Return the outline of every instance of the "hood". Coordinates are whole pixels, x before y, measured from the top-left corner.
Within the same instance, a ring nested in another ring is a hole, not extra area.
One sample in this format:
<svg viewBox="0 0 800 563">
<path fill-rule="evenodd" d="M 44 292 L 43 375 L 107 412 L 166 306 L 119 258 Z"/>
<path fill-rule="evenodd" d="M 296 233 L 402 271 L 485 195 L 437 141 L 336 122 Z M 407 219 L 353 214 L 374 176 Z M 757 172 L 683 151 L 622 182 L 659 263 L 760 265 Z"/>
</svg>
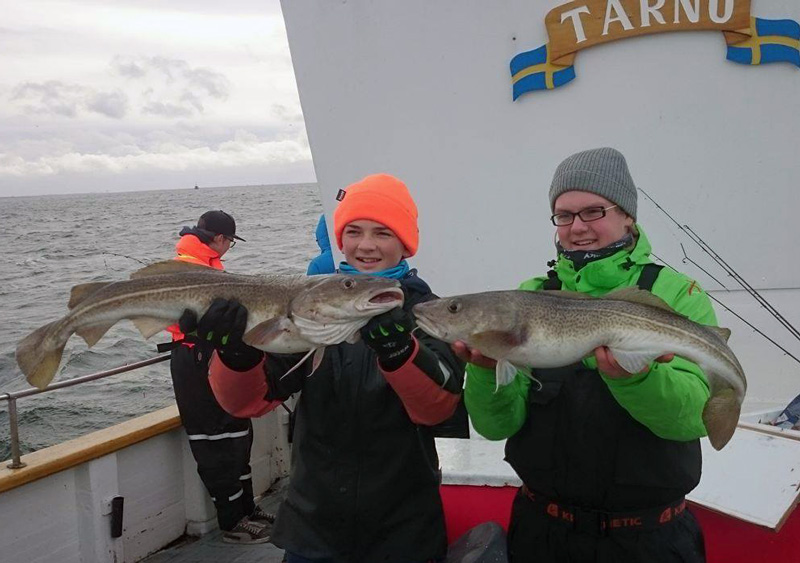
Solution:
<svg viewBox="0 0 800 563">
<path fill-rule="evenodd" d="M 322 214 L 317 225 L 315 235 L 317 243 L 321 251 L 326 251 L 331 250 L 331 247 L 326 222 L 325 216 L 326 215 Z"/>
<path fill-rule="evenodd" d="M 196 234 L 192 233 L 183 235 L 176 244 L 176 251 L 179 258 L 184 257 L 183 259 L 191 258 L 190 262 L 206 265 L 218 269 L 223 269 L 219 254 L 202 241 Z M 180 231 L 184 233 L 187 229 Z"/>
</svg>

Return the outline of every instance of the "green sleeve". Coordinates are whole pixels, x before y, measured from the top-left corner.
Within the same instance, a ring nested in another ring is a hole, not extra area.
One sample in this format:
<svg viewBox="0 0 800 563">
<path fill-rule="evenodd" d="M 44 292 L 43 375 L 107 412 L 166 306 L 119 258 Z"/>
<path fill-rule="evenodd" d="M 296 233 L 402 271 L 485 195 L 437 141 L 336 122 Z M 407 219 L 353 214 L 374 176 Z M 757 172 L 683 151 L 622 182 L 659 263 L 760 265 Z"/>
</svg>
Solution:
<svg viewBox="0 0 800 563">
<path fill-rule="evenodd" d="M 506 439 L 516 433 L 522 426 L 527 416 L 527 400 L 530 381 L 527 377 L 518 374 L 510 385 L 504 386 L 496 390 L 495 371 L 472 364 L 467 364 L 466 372 L 467 376 L 464 394 L 465 404 L 475 430 L 487 439 L 494 440 Z"/>
<path fill-rule="evenodd" d="M 706 430 L 702 420 L 702 412 L 710 393 L 708 382 L 701 369 L 694 363 L 676 356 L 673 361 L 666 363 L 654 363 L 647 373 L 626 379 L 615 379 L 603 378 L 618 403 L 630 413 L 632 417 L 650 429 L 653 433 L 662 438 L 679 441 L 690 441 L 706 435 Z M 665 270 L 654 285 L 653 292 L 672 306 L 676 311 L 701 324 L 718 325 L 709 297 L 693 281 L 673 272 Z M 596 369 L 596 359 L 592 356 L 583 361 L 588 367 Z"/>
</svg>

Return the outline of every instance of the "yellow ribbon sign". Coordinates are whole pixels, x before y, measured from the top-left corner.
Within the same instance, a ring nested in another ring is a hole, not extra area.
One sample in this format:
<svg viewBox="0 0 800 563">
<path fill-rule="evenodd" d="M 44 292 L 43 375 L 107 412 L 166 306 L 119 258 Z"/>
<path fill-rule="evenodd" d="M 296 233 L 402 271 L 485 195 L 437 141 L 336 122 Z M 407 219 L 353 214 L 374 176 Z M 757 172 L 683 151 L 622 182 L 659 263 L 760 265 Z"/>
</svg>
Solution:
<svg viewBox="0 0 800 563">
<path fill-rule="evenodd" d="M 546 15 L 545 22 L 549 38 L 549 61 L 555 65 L 568 66 L 573 64 L 576 52 L 592 46 L 620 39 L 663 32 L 693 30 L 724 30 L 728 45 L 747 40 L 751 36 L 750 25 L 750 0 L 576 0 L 553 9 Z"/>
</svg>

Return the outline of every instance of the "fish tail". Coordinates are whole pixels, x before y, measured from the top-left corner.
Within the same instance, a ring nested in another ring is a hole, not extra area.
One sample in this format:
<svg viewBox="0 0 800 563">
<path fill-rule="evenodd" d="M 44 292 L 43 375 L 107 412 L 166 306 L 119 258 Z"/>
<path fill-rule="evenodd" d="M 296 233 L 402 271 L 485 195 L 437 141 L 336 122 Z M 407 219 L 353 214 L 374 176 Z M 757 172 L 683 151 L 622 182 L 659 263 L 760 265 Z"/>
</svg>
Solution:
<svg viewBox="0 0 800 563">
<path fill-rule="evenodd" d="M 741 409 L 741 404 L 734 389 L 725 389 L 710 397 L 703 409 L 702 418 L 707 431 L 709 440 L 714 449 L 720 450 L 726 445 L 733 435 L 738 423 Z"/>
<path fill-rule="evenodd" d="M 52 380 L 56 373 L 61 362 L 62 354 L 68 338 L 62 338 L 58 326 L 62 321 L 54 321 L 37 329 L 21 340 L 17 345 L 15 355 L 17 363 L 30 384 L 40 389 L 45 388 Z"/>
</svg>

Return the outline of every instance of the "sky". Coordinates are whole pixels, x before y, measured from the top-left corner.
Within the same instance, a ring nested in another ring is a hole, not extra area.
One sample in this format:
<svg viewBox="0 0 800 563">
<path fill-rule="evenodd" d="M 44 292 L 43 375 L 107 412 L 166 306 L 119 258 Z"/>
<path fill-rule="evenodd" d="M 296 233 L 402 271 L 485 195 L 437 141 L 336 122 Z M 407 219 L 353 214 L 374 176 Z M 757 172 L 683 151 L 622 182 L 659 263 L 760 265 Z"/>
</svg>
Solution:
<svg viewBox="0 0 800 563">
<path fill-rule="evenodd" d="M 315 181 L 279 0 L 27 0 L 23 2 L 0 0 L 0 159 L 0 196 L 123 191 L 305 182 Z"/>
</svg>

